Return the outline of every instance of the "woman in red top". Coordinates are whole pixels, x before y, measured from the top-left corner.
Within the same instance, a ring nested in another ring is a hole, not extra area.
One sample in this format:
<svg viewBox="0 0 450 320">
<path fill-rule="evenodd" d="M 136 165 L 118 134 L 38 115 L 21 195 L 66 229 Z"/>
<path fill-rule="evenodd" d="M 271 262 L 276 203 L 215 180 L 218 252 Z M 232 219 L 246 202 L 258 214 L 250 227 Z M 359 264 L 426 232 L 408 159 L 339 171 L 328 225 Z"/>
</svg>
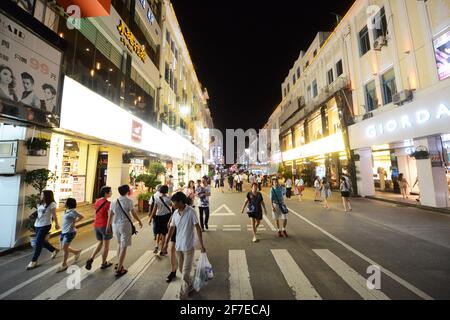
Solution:
<svg viewBox="0 0 450 320">
<path fill-rule="evenodd" d="M 95 206 L 95 210 L 96 210 L 94 227 L 97 240 L 98 240 L 98 244 L 91 257 L 86 263 L 86 269 L 91 270 L 93 262 L 97 254 L 103 249 L 101 270 L 109 268 L 113 264 L 107 261 L 109 249 L 110 241 L 114 235 L 107 232 L 107 227 L 108 219 L 110 208 L 110 202 L 108 199 L 112 196 L 112 192 L 111 187 L 103 186 L 100 191 L 100 198 L 96 201 Z"/>
</svg>

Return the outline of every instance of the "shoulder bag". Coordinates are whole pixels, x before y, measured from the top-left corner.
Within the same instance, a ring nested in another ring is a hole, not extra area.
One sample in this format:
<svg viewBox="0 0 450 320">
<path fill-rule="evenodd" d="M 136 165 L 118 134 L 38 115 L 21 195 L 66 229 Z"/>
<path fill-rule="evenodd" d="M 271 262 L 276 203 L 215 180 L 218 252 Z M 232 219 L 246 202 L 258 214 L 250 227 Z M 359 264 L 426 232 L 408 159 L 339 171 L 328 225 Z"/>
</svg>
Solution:
<svg viewBox="0 0 450 320">
<path fill-rule="evenodd" d="M 288 208 L 287 207 L 284 203 L 281 203 L 279 199 L 275 189 L 273 187 L 272 190 L 274 194 L 281 211 L 284 214 L 288 214 L 289 212 Z"/>
<path fill-rule="evenodd" d="M 132 228 L 132 235 L 137 235 L 138 233 L 138 232 L 135 227 L 128 215 L 123 208 L 120 202 L 120 200 L 117 200 L 117 202 L 123 212 L 130 223 Z"/>
</svg>

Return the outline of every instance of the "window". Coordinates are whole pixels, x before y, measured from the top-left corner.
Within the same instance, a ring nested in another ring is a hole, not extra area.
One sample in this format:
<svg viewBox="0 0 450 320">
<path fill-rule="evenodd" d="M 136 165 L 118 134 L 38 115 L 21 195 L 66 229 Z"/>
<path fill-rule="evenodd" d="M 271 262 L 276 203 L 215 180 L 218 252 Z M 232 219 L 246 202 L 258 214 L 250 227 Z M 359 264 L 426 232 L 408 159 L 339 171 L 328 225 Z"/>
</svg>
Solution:
<svg viewBox="0 0 450 320">
<path fill-rule="evenodd" d="M 366 106 L 367 112 L 370 112 L 376 109 L 378 106 L 377 91 L 375 85 L 375 81 L 370 81 L 364 88 L 364 89 L 366 97 Z"/>
<path fill-rule="evenodd" d="M 171 40 L 171 36 L 169 31 L 167 29 L 166 34 L 166 40 L 170 46 Z"/>
<path fill-rule="evenodd" d="M 284 97 L 286 97 L 287 93 L 287 91 L 285 87 L 284 89 Z"/>
<path fill-rule="evenodd" d="M 391 70 L 385 73 L 382 77 L 382 81 L 383 100 L 384 104 L 388 104 L 392 102 L 392 98 L 397 92 L 397 90 L 395 80 L 395 73 L 394 69 L 391 69 Z"/>
<path fill-rule="evenodd" d="M 314 80 L 312 83 L 312 89 L 313 97 L 316 97 L 318 95 L 318 91 L 317 80 Z"/>
<path fill-rule="evenodd" d="M 310 121 L 308 123 L 308 134 L 309 140 L 310 142 L 320 140 L 323 136 L 322 117 L 320 112 L 317 112 L 312 116 Z"/>
<path fill-rule="evenodd" d="M 313 55 L 315 58 L 317 55 L 317 50 L 318 49 L 314 50 Z"/>
<path fill-rule="evenodd" d="M 312 99 L 311 90 L 311 86 L 308 86 L 307 89 L 307 96 L 308 100 L 311 100 Z"/>
<path fill-rule="evenodd" d="M 328 127 L 329 135 L 332 135 L 341 132 L 341 126 L 338 109 L 337 106 L 335 99 L 332 105 L 327 107 Z"/>
<path fill-rule="evenodd" d="M 295 128 L 294 135 L 294 147 L 297 148 L 302 146 L 305 145 L 305 136 L 304 123 L 302 123 Z"/>
<path fill-rule="evenodd" d="M 369 35 L 368 28 L 366 25 L 359 33 L 360 54 L 362 56 L 366 54 L 371 49 Z"/>
<path fill-rule="evenodd" d="M 334 78 L 333 69 L 330 69 L 327 74 L 327 76 L 328 84 L 332 84 L 334 82 Z"/>
<path fill-rule="evenodd" d="M 373 24 L 375 27 L 373 31 L 374 33 L 374 39 L 378 39 L 381 36 L 386 36 L 388 32 L 387 25 L 387 21 L 384 7 L 382 7 L 378 14 L 376 16 L 373 20 Z"/>
<path fill-rule="evenodd" d="M 338 77 L 342 75 L 343 73 L 343 65 L 342 60 L 339 60 L 336 64 L 336 76 Z"/>
<path fill-rule="evenodd" d="M 297 79 L 299 79 L 301 74 L 300 67 L 298 67 L 297 70 Z"/>
<path fill-rule="evenodd" d="M 290 90 L 290 85 L 288 82 L 287 87 L 287 91 L 289 94 Z"/>
<path fill-rule="evenodd" d="M 294 73 L 293 78 L 293 84 L 297 83 L 296 82 L 296 77 Z"/>
<path fill-rule="evenodd" d="M 374 110 L 378 107 L 378 103 L 376 93 L 376 88 L 375 81 L 372 81 L 366 85 L 365 88 L 365 92 L 366 108 L 367 112 L 370 112 Z"/>
</svg>

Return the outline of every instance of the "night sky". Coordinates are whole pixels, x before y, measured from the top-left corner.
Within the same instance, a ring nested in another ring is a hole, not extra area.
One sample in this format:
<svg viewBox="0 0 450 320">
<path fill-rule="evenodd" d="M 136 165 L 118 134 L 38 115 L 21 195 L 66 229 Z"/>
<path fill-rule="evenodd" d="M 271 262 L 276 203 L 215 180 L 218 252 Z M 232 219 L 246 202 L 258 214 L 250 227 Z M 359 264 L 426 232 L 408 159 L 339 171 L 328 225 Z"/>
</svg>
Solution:
<svg viewBox="0 0 450 320">
<path fill-rule="evenodd" d="M 297 0 L 280 0 L 271 2 L 252 0 L 235 1 L 215 0 L 172 0 L 181 28 L 200 81 L 208 89 L 213 120 L 216 128 L 223 130 L 228 128 L 235 129 L 261 128 L 281 100 L 281 85 L 299 55 L 300 50 L 306 50 L 318 31 L 332 31 L 337 22 L 334 13 L 344 16 L 355 0 L 317 0 L 309 2 Z"/>
</svg>

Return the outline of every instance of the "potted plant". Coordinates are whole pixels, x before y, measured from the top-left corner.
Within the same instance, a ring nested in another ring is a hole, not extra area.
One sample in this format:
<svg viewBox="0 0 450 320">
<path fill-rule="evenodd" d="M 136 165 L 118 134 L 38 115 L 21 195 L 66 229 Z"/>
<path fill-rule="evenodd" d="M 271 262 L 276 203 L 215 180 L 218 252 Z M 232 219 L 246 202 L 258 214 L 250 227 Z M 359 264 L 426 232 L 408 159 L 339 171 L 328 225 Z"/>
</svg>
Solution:
<svg viewBox="0 0 450 320">
<path fill-rule="evenodd" d="M 149 173 L 155 176 L 155 177 L 159 177 L 161 174 L 165 174 L 166 173 L 166 169 L 162 163 L 158 161 L 151 163 L 149 167 Z"/>
<path fill-rule="evenodd" d="M 136 178 L 136 182 L 138 183 L 143 182 L 145 186 L 148 190 L 149 192 L 153 192 L 154 190 L 161 182 L 157 180 L 156 176 L 155 175 L 145 174 L 141 174 Z"/>
<path fill-rule="evenodd" d="M 50 140 L 45 139 L 41 138 L 29 138 L 26 142 L 28 153 L 28 155 L 33 156 L 46 156 L 48 148 L 50 147 Z"/>
<path fill-rule="evenodd" d="M 45 169 L 36 169 L 38 170 L 29 171 L 25 173 L 25 183 L 32 186 L 37 192 L 37 193 L 29 195 L 25 197 L 25 206 L 30 209 L 34 210 L 25 223 L 27 230 L 31 232 L 30 239 L 30 243 L 34 247 L 36 238 L 34 226 L 35 221 L 37 218 L 37 209 L 39 205 L 42 193 L 45 189 L 48 183 L 56 181 L 57 177 L 49 170 Z"/>
<path fill-rule="evenodd" d="M 152 192 L 145 192 L 138 195 L 138 207 L 140 212 L 148 212 L 149 210 L 149 202 L 153 194 Z"/>
</svg>

